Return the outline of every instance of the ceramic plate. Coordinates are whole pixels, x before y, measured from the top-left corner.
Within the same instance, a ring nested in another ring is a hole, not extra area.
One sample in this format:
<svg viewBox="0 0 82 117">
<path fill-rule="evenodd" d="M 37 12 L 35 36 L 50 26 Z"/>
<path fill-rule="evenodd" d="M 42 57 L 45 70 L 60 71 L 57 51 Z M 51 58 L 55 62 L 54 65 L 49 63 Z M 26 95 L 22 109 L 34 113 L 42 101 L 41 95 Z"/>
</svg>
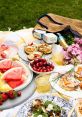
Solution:
<svg viewBox="0 0 82 117">
<path fill-rule="evenodd" d="M 58 83 L 59 80 L 58 80 L 54 80 L 57 78 L 57 73 L 53 73 L 50 77 L 50 81 L 51 85 L 54 89 L 62 94 L 63 94 L 72 98 L 82 98 L 82 91 L 80 90 L 72 91 L 68 91 L 60 87 Z M 63 72 L 66 70 L 64 67 Z M 58 78 L 60 79 L 62 77 Z"/>
<path fill-rule="evenodd" d="M 28 112 L 30 111 L 32 103 L 33 100 L 38 99 L 42 99 L 44 101 L 49 100 L 53 102 L 54 103 L 55 103 L 64 109 L 61 113 L 61 117 L 67 117 L 68 116 L 68 112 L 71 110 L 72 106 L 72 104 L 59 97 L 46 95 L 44 96 L 37 97 L 27 101 L 20 109 L 17 114 L 17 117 L 28 117 Z M 75 112 L 73 112 L 71 117 L 76 117 L 76 116 Z"/>
<path fill-rule="evenodd" d="M 21 59 L 25 61 L 29 61 L 27 57 L 27 55 L 24 51 L 24 46 L 26 46 L 26 44 L 22 44 L 19 48 L 18 53 Z M 42 58 L 44 58 L 48 60 L 52 57 L 52 54 L 45 54 L 47 55 L 43 55 Z M 38 44 L 43 43 L 43 41 L 37 40 L 32 43 Z"/>
<path fill-rule="evenodd" d="M 12 109 L 17 106 L 23 103 L 29 99 L 33 94 L 34 93 L 36 88 L 36 85 L 33 79 L 30 84 L 25 88 L 21 90 L 22 94 L 21 96 L 13 100 L 7 100 L 6 103 L 5 101 L 3 105 L 0 105 L 0 110 L 3 110 L 12 108 Z M 10 117 L 10 116 L 11 115 L 7 116 Z"/>
<path fill-rule="evenodd" d="M 18 49 L 18 48 L 14 42 L 10 41 L 6 41 L 0 45 L 4 45 L 4 44 L 8 46 L 9 48 L 6 50 L 5 51 L 7 57 L 5 58 L 12 58 L 17 55 Z M 1 61 L 3 59 L 1 58 L 0 58 Z"/>
<path fill-rule="evenodd" d="M 30 61 L 27 59 L 27 55 L 24 51 L 24 47 L 27 45 L 25 43 L 23 44 L 19 47 L 18 53 L 21 59 L 25 61 Z M 32 43 L 36 44 L 40 44 L 42 42 L 39 40 L 37 40 Z"/>
</svg>

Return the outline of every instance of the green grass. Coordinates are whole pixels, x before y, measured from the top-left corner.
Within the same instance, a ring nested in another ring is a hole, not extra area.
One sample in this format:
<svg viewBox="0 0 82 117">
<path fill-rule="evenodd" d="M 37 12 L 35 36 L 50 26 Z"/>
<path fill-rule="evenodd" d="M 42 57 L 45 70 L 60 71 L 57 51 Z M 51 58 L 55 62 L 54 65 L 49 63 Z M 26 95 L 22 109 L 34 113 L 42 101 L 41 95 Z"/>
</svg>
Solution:
<svg viewBox="0 0 82 117">
<path fill-rule="evenodd" d="M 11 27 L 12 30 L 15 30 L 22 29 L 24 26 L 28 28 L 28 27 L 32 27 L 35 26 L 37 18 L 38 18 L 43 14 L 51 12 L 56 14 L 68 17 L 73 18 L 81 19 L 82 21 L 82 0 L 0 0 L 0 30 L 8 30 L 8 27 Z"/>
</svg>

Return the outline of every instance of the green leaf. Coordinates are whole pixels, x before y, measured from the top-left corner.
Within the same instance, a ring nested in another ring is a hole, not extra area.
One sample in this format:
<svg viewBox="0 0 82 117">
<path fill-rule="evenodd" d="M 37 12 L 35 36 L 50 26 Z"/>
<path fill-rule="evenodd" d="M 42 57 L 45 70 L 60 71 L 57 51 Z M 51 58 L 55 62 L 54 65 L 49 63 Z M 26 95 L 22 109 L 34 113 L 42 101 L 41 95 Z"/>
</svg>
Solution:
<svg viewBox="0 0 82 117">
<path fill-rule="evenodd" d="M 47 101 L 49 100 L 45 101 L 44 106 L 46 107 L 50 104 L 52 104 L 52 101 Z"/>
</svg>

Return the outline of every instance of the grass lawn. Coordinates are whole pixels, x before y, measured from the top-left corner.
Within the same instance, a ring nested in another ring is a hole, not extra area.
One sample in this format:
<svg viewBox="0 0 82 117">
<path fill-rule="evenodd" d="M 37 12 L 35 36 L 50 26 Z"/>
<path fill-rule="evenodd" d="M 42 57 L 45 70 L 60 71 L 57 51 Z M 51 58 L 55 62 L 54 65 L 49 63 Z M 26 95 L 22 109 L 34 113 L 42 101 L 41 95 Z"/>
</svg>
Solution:
<svg viewBox="0 0 82 117">
<path fill-rule="evenodd" d="M 16 30 L 21 29 L 25 26 L 26 27 L 31 27 L 35 26 L 36 22 L 36 19 L 40 17 L 43 14 L 51 12 L 57 14 L 68 17 L 73 18 L 81 19 L 82 21 L 82 0 L 0 0 L 0 30 L 8 30 L 8 27 L 11 27 L 11 30 Z"/>
</svg>

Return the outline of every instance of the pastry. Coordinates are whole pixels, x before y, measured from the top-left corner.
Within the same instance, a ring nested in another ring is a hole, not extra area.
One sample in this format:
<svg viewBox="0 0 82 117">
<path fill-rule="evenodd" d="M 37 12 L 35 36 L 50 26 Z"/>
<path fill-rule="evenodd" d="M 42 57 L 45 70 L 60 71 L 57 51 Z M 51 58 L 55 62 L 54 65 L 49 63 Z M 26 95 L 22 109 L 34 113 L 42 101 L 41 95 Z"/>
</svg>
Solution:
<svg viewBox="0 0 82 117">
<path fill-rule="evenodd" d="M 70 77 L 69 74 L 65 74 L 58 82 L 59 86 L 64 89 L 68 91 L 72 91 L 77 89 L 79 84 L 79 83 L 74 77 Z"/>
<path fill-rule="evenodd" d="M 34 52 L 31 54 L 27 55 L 27 57 L 29 60 L 33 60 L 37 58 L 41 58 L 42 57 L 42 53 L 40 52 Z"/>
<path fill-rule="evenodd" d="M 82 99 L 78 99 L 75 107 L 75 112 L 76 110 L 77 117 L 82 117 Z"/>
<path fill-rule="evenodd" d="M 36 51 L 36 46 L 34 45 L 28 45 L 24 47 L 24 50 L 26 54 L 30 54 L 35 51 Z"/>
<path fill-rule="evenodd" d="M 75 75 L 78 80 L 82 81 L 82 65 L 78 65 L 75 70 Z"/>
<path fill-rule="evenodd" d="M 41 44 L 39 44 L 38 49 L 38 51 L 42 52 L 44 54 L 50 54 L 52 51 L 52 46 L 45 43 Z"/>
</svg>

